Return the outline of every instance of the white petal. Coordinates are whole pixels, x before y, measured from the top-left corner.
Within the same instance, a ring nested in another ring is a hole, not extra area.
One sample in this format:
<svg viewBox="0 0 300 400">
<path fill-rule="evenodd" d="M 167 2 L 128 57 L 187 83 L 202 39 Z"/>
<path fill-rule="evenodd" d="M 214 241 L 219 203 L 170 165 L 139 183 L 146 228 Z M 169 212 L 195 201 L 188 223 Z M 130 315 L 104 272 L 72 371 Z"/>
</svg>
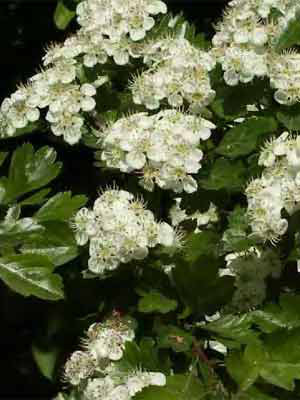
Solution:
<svg viewBox="0 0 300 400">
<path fill-rule="evenodd" d="M 144 154 L 141 152 L 129 152 L 126 157 L 126 161 L 130 167 L 134 168 L 135 169 L 142 169 L 146 162 L 146 158 Z"/>
</svg>

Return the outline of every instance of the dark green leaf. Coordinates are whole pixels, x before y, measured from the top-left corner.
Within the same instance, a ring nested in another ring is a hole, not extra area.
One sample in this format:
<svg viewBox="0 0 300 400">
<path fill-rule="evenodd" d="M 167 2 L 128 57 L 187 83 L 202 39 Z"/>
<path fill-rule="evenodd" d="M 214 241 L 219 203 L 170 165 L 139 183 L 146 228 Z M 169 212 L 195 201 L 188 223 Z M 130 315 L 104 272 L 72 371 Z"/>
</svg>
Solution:
<svg viewBox="0 0 300 400">
<path fill-rule="evenodd" d="M 227 315 L 213 322 L 211 322 L 205 325 L 205 329 L 206 329 L 214 333 L 223 338 L 232 339 L 241 344 L 253 343 L 257 342 L 258 333 L 251 329 L 252 323 L 252 318 L 251 314 L 244 314 L 240 316 L 231 315 Z"/>
<path fill-rule="evenodd" d="M 240 84 L 234 87 L 230 87 L 227 85 L 220 86 L 221 77 L 224 73 L 219 70 L 219 75 L 215 78 L 218 86 L 216 89 L 216 98 L 211 107 L 213 111 L 218 117 L 228 121 L 231 121 L 239 117 L 247 115 L 247 110 L 246 106 L 250 104 L 254 104 L 262 100 L 263 96 L 268 94 L 269 88 L 269 84 L 267 80 L 256 79 L 251 84 Z"/>
<path fill-rule="evenodd" d="M 186 263 L 183 259 L 179 259 L 176 263 L 176 267 L 173 271 L 173 276 L 178 292 L 185 304 L 189 306 L 192 310 L 198 314 L 206 313 L 207 314 L 212 313 L 218 309 L 221 305 L 230 300 L 233 292 L 233 278 L 228 276 L 220 277 L 218 275 L 218 269 L 219 261 L 212 257 L 206 256 L 201 256 L 192 264 Z"/>
<path fill-rule="evenodd" d="M 62 280 L 60 276 L 53 273 L 54 265 L 50 263 L 47 257 L 31 254 L 27 254 L 25 255 L 17 255 L 0 258 L 0 278 L 13 290 L 26 297 L 32 295 L 47 300 L 59 300 L 64 297 Z"/>
<path fill-rule="evenodd" d="M 44 227 L 36 222 L 33 218 L 24 218 L 12 223 L 8 223 L 4 222 L 0 223 L 0 247 L 9 245 L 12 246 L 17 246 L 25 240 L 30 241 L 38 234 L 42 234 Z"/>
<path fill-rule="evenodd" d="M 65 222 L 59 221 L 50 221 L 42 224 L 42 225 L 45 230 L 42 235 L 37 236 L 24 244 L 20 250 L 24 253 L 38 254 L 40 255 L 47 256 L 56 267 L 64 264 L 75 258 L 78 254 L 78 249 L 72 232 L 69 226 Z"/>
<path fill-rule="evenodd" d="M 2 165 L 6 158 L 8 154 L 8 152 L 0 152 L 0 166 Z"/>
<path fill-rule="evenodd" d="M 299 131 L 300 129 L 300 104 L 295 104 L 297 105 L 289 106 L 281 106 L 280 110 L 276 113 L 277 118 L 288 130 L 295 131 Z"/>
<path fill-rule="evenodd" d="M 165 387 L 149 387 L 145 389 L 140 393 L 135 396 L 134 400 L 199 400 L 203 397 L 205 392 L 203 387 L 200 381 L 194 376 L 192 374 L 188 375 L 176 375 L 167 377 L 167 381 Z"/>
<path fill-rule="evenodd" d="M 263 310 L 257 310 L 252 313 L 252 318 L 255 323 L 260 326 L 263 331 L 267 333 L 271 333 L 279 329 L 291 329 L 300 327 L 300 296 L 286 293 L 280 296 L 280 305 L 270 304 L 265 306 Z"/>
<path fill-rule="evenodd" d="M 5 191 L 4 202 L 9 203 L 27 193 L 40 188 L 46 185 L 51 181 L 59 174 L 61 167 L 61 163 L 55 162 L 56 157 L 56 153 L 54 150 L 47 146 L 41 148 L 35 152 L 31 144 L 25 144 L 15 150 L 11 161 L 8 178 L 2 178 L 0 185 L 4 187 Z"/>
<path fill-rule="evenodd" d="M 176 309 L 178 304 L 176 300 L 173 300 L 166 297 L 161 293 L 155 290 L 152 290 L 144 295 L 142 299 L 139 300 L 138 306 L 138 310 L 143 313 L 152 313 L 156 312 L 160 313 L 165 314 Z"/>
<path fill-rule="evenodd" d="M 199 233 L 192 233 L 185 237 L 184 253 L 183 256 L 185 260 L 192 263 L 196 261 L 199 257 L 203 255 L 213 256 L 218 256 L 218 248 L 220 240 L 220 235 L 213 231 L 204 231 Z"/>
<path fill-rule="evenodd" d="M 278 40 L 277 45 L 276 47 L 278 52 L 280 52 L 285 49 L 293 47 L 300 44 L 300 15 L 299 10 L 296 14 L 295 18 L 291 19 L 290 20 L 284 32 L 283 32 Z"/>
<path fill-rule="evenodd" d="M 176 352 L 184 352 L 188 351 L 191 347 L 194 339 L 192 335 L 188 332 L 184 331 L 184 330 L 172 325 L 168 325 L 156 324 L 155 329 L 158 336 L 158 348 L 170 348 Z"/>
<path fill-rule="evenodd" d="M 55 221 L 60 220 L 65 221 L 71 218 L 76 212 L 80 208 L 85 205 L 87 201 L 87 197 L 82 195 L 77 195 L 72 197 L 71 192 L 62 192 L 64 193 L 59 193 L 50 198 L 38 211 L 34 216 L 39 222 L 55 220 Z"/>
<path fill-rule="evenodd" d="M 200 179 L 200 185 L 204 188 L 210 190 L 226 190 L 230 192 L 236 192 L 242 189 L 246 182 L 246 169 L 242 161 L 232 162 L 228 160 L 223 158 L 219 158 L 213 165 L 209 173 L 208 178 L 204 179 Z"/>
<path fill-rule="evenodd" d="M 277 128 L 277 124 L 275 119 L 270 117 L 261 117 L 257 118 L 251 118 L 245 121 L 230 129 L 225 135 L 223 139 L 219 145 L 216 151 L 220 154 L 227 157 L 234 158 L 244 156 L 250 153 L 256 149 L 257 145 L 258 138 L 264 134 L 274 132 Z"/>
<path fill-rule="evenodd" d="M 226 366 L 229 373 L 236 382 L 238 383 L 242 390 L 246 390 L 255 382 L 259 375 L 259 368 L 255 363 L 248 362 L 244 358 L 240 352 L 236 351 L 231 353 L 226 359 Z"/>
<path fill-rule="evenodd" d="M 36 205 L 41 204 L 46 201 L 45 197 L 50 193 L 51 189 L 49 188 L 44 188 L 46 189 L 42 189 L 30 196 L 18 203 L 22 206 L 27 205 Z"/>
</svg>

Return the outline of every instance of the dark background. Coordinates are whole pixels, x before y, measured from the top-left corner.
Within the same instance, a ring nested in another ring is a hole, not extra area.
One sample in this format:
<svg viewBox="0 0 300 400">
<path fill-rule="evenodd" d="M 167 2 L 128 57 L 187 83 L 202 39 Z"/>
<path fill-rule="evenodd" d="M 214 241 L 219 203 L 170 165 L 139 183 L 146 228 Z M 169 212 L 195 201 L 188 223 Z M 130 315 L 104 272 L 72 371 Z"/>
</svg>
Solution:
<svg viewBox="0 0 300 400">
<path fill-rule="evenodd" d="M 59 378 L 54 384 L 42 377 L 35 364 L 31 352 L 31 344 L 36 336 L 40 336 L 45 328 L 45 317 L 55 313 L 56 305 L 34 299 L 26 299 L 10 291 L 0 281 L 0 321 L 1 325 L 0 336 L 0 366 L 1 372 L 0 399 L 51 399 L 59 388 Z M 74 22 L 66 32 L 59 31 L 54 25 L 53 16 L 56 5 L 56 0 L 49 1 L 43 0 L 28 1 L 24 0 L 15 1 L 7 0 L 0 0 L 0 35 L 1 39 L 0 84 L 0 102 L 15 89 L 17 84 L 34 74 L 38 68 L 47 43 L 64 39 L 70 31 L 77 29 Z M 199 32 L 205 32 L 209 38 L 213 34 L 212 23 L 218 20 L 227 1 L 219 0 L 167 0 L 169 9 L 175 13 L 181 10 L 185 13 L 187 19 L 195 23 Z M 64 309 L 66 316 L 69 310 Z"/>
</svg>

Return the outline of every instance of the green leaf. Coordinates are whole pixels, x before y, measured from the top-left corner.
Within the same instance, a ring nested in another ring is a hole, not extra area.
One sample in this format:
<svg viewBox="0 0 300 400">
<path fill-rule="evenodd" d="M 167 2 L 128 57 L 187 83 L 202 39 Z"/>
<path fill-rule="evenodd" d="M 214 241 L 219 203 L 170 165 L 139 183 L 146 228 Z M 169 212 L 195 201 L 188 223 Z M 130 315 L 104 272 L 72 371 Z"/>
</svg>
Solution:
<svg viewBox="0 0 300 400">
<path fill-rule="evenodd" d="M 238 343 L 241 344 L 256 343 L 258 339 L 258 332 L 253 331 L 251 328 L 253 322 L 251 313 L 247 314 L 244 314 L 240 316 L 231 315 L 227 315 L 215 321 L 209 323 L 205 325 L 204 329 L 208 330 L 218 335 L 218 337 L 232 339 Z"/>
<path fill-rule="evenodd" d="M 46 189 L 42 189 L 30 196 L 18 203 L 22 206 L 29 205 L 37 205 L 41 204 L 46 201 L 45 197 L 50 193 L 51 189 L 52 188 L 44 188 Z"/>
<path fill-rule="evenodd" d="M 300 129 L 300 104 L 295 104 L 297 105 L 289 106 L 281 106 L 279 111 L 276 114 L 277 119 L 283 124 L 286 129 L 293 131 L 299 131 Z"/>
<path fill-rule="evenodd" d="M 77 210 L 85 205 L 87 201 L 87 197 L 83 195 L 77 195 L 72 197 L 71 191 L 67 192 L 59 193 L 49 199 L 37 212 L 34 216 L 39 222 L 55 220 L 60 220 L 65 221 L 71 218 L 75 214 Z"/>
<path fill-rule="evenodd" d="M 170 299 L 166 297 L 161 293 L 155 290 L 153 290 L 145 294 L 143 298 L 139 300 L 138 307 L 139 312 L 146 313 L 152 313 L 156 312 L 160 313 L 165 314 L 176 309 L 178 305 L 177 301 Z"/>
<path fill-rule="evenodd" d="M 243 156 L 247 155 L 256 149 L 257 145 L 258 139 L 262 135 L 276 131 L 277 127 L 276 119 L 269 117 L 260 117 L 258 118 L 251 118 L 245 121 L 230 129 L 225 135 L 223 139 L 219 145 L 216 151 L 221 155 L 226 156 L 230 158 L 234 158 Z"/>
<path fill-rule="evenodd" d="M 8 152 L 0 152 L 0 166 L 3 164 L 8 154 Z"/>
<path fill-rule="evenodd" d="M 147 370 L 160 372 L 169 373 L 170 369 L 169 363 L 168 359 L 159 356 L 159 352 L 155 342 L 152 338 L 143 337 L 139 344 L 132 342 L 126 342 L 126 343 L 122 358 L 117 364 L 120 369 L 124 371 L 132 371 L 132 369 L 142 368 Z"/>
<path fill-rule="evenodd" d="M 22 253 L 39 254 L 37 255 L 47 256 L 50 261 L 56 266 L 63 265 L 78 256 L 78 249 L 71 229 L 65 222 L 59 221 L 50 221 L 42 224 L 42 225 L 45 230 L 42 235 L 37 236 L 24 244 L 21 249 Z"/>
<path fill-rule="evenodd" d="M 3 201 L 7 204 L 17 199 L 24 194 L 40 188 L 46 185 L 51 181 L 59 174 L 61 167 L 61 163 L 55 162 L 56 158 L 56 153 L 54 150 L 47 146 L 41 148 L 35 152 L 31 144 L 24 144 L 16 150 L 13 154 L 11 161 L 8 178 L 2 178 L 0 181 L 0 185 L 5 189 L 5 195 Z"/>
<path fill-rule="evenodd" d="M 213 231 L 203 231 L 199 233 L 192 233 L 185 237 L 185 241 L 183 257 L 186 261 L 192 263 L 196 261 L 200 256 L 205 255 L 211 255 L 218 256 L 218 247 L 220 240 L 219 234 Z"/>
<path fill-rule="evenodd" d="M 202 384 L 199 379 L 192 375 L 185 375 L 175 374 L 175 375 L 167 377 L 167 381 L 165 386 L 161 387 L 149 387 L 145 389 L 134 397 L 135 400 L 199 400 L 204 397 L 205 392 Z"/>
<path fill-rule="evenodd" d="M 204 179 L 200 179 L 200 185 L 204 188 L 210 190 L 226 190 L 230 192 L 237 192 L 242 189 L 246 182 L 246 168 L 241 160 L 234 162 L 228 160 L 224 158 L 219 158 L 213 165 L 209 173 L 208 177 Z"/>
<path fill-rule="evenodd" d="M 54 373 L 57 360 L 58 359 L 59 351 L 57 347 L 54 347 L 49 349 L 45 349 L 40 347 L 33 343 L 32 347 L 32 351 L 33 357 L 39 369 L 43 376 L 52 381 L 54 377 Z"/>
<path fill-rule="evenodd" d="M 229 373 L 232 377 L 239 385 L 242 390 L 247 390 L 257 379 L 259 375 L 259 367 L 256 365 L 245 360 L 240 352 L 235 351 L 230 353 L 230 354 L 226 359 L 226 366 Z"/>
<path fill-rule="evenodd" d="M 173 271 L 173 276 L 176 287 L 180 296 L 185 304 L 191 308 L 196 314 L 211 313 L 215 311 L 227 301 L 231 299 L 233 291 L 233 278 L 229 276 L 218 277 L 218 272 L 219 260 L 217 260 L 213 257 L 203 255 L 197 259 L 197 261 L 191 264 L 182 259 L 178 259 L 176 262 L 176 267 Z"/>
<path fill-rule="evenodd" d="M 279 305 L 271 304 L 266 305 L 263 310 L 257 310 L 252 313 L 252 319 L 263 331 L 267 333 L 271 333 L 277 330 L 282 329 L 291 329 L 300 327 L 300 296 L 294 294 L 286 293 L 280 295 L 280 301 Z"/>
<path fill-rule="evenodd" d="M 223 72 L 219 70 L 215 79 L 216 81 L 216 96 L 215 101 L 210 105 L 213 111 L 218 117 L 227 121 L 231 121 L 239 117 L 247 115 L 248 113 L 246 106 L 250 104 L 254 104 L 260 101 L 264 96 L 268 94 L 269 88 L 269 84 L 267 80 L 257 79 L 250 83 L 246 84 L 240 84 L 231 88 L 227 85 L 219 85 L 222 80 Z"/>
<path fill-rule="evenodd" d="M 30 241 L 38 234 L 42 234 L 44 227 L 36 222 L 33 218 L 23 218 L 13 223 L 8 223 L 4 222 L 0 223 L 0 247 L 9 245 L 10 246 L 17 246 L 25 240 Z"/>
<path fill-rule="evenodd" d="M 68 9 L 62 0 L 60 0 L 57 5 L 54 15 L 54 20 L 55 24 L 58 29 L 62 30 L 66 29 L 69 24 L 76 14 L 76 12 Z"/>
<path fill-rule="evenodd" d="M 32 295 L 47 300 L 59 300 L 64 297 L 62 280 L 60 276 L 53 273 L 54 265 L 45 257 L 32 254 L 17 255 L 0 258 L 0 278 L 13 290 L 26 297 Z"/>
<path fill-rule="evenodd" d="M 154 329 L 158 336 L 157 342 L 158 348 L 171 348 L 175 352 L 184 352 L 188 351 L 192 347 L 194 339 L 191 334 L 176 326 L 170 325 L 165 325 L 157 323 L 154 328 Z"/>
<path fill-rule="evenodd" d="M 253 386 L 246 391 L 241 393 L 240 392 L 238 398 L 236 399 L 243 400 L 277 400 L 279 399 L 272 396 L 272 397 L 264 393 L 263 393 Z"/>
<path fill-rule="evenodd" d="M 229 372 L 243 390 L 251 386 L 259 376 L 269 383 L 284 389 L 292 391 L 295 388 L 294 379 L 300 379 L 300 351 L 299 347 L 300 329 L 288 333 L 281 331 L 267 336 L 264 342 L 259 342 L 248 344 L 244 352 L 234 352 L 229 355 L 226 361 Z"/>
<path fill-rule="evenodd" d="M 228 227 L 223 234 L 222 240 L 225 252 L 236 251 L 243 251 L 247 250 L 251 246 L 255 245 L 256 241 L 254 238 L 250 238 L 249 236 L 251 232 L 247 215 L 245 209 L 237 205 L 232 212 L 228 215 Z"/>
<path fill-rule="evenodd" d="M 291 19 L 288 24 L 284 32 L 283 32 L 278 40 L 276 47 L 277 51 L 280 52 L 285 49 L 293 47 L 300 44 L 300 15 L 299 10 L 296 14 L 295 18 Z"/>
</svg>

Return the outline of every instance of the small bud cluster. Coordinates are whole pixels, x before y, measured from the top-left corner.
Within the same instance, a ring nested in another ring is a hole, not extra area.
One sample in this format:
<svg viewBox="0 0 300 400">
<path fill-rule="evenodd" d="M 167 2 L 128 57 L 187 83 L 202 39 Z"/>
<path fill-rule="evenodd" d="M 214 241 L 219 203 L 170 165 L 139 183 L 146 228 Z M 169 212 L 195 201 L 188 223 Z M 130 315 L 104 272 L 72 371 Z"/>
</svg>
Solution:
<svg viewBox="0 0 300 400">
<path fill-rule="evenodd" d="M 213 48 L 212 52 L 221 64 L 224 71 L 224 80 L 228 85 L 235 86 L 240 82 L 245 83 L 252 81 L 254 77 L 270 77 L 271 85 L 276 89 L 275 98 L 279 103 L 289 105 L 299 101 L 300 91 L 299 78 L 295 83 L 294 78 L 299 76 L 300 66 L 298 54 L 293 52 L 280 55 L 276 53 L 276 47 L 281 36 L 290 22 L 296 18 L 300 8 L 299 2 L 295 0 L 234 0 L 229 3 L 229 7 L 222 21 L 217 27 L 217 32 L 213 39 Z M 276 16 L 271 13 L 277 12 Z"/>
<path fill-rule="evenodd" d="M 172 224 L 172 226 L 178 226 L 182 222 L 187 220 L 191 220 L 196 221 L 195 233 L 201 232 L 201 227 L 218 221 L 218 217 L 217 210 L 216 206 L 211 202 L 209 208 L 206 212 L 197 211 L 189 215 L 187 214 L 185 210 L 181 208 L 181 198 L 176 198 L 175 200 L 176 202 L 171 208 L 169 213 Z"/>
<path fill-rule="evenodd" d="M 148 249 L 160 244 L 168 246 L 172 246 L 176 244 L 177 237 L 175 232 L 171 226 L 164 222 L 160 223 L 156 222 L 153 213 L 146 209 L 142 201 L 135 199 L 131 193 L 121 190 L 107 190 L 95 201 L 93 210 L 83 208 L 78 211 L 73 221 L 73 226 L 76 231 L 76 240 L 79 245 L 84 245 L 89 241 L 89 247 L 90 257 L 88 263 L 89 270 L 96 274 L 102 274 L 116 269 L 120 263 L 126 263 L 132 260 L 141 260 L 148 256 Z"/>
<path fill-rule="evenodd" d="M 248 186 L 246 190 L 246 194 L 248 199 L 248 214 L 253 233 L 264 241 L 269 240 L 275 242 L 287 231 L 288 225 L 287 219 L 282 217 L 282 210 L 284 210 L 290 215 L 296 210 L 299 205 L 300 199 L 300 142 L 299 137 L 295 138 L 289 136 L 288 132 L 284 132 L 279 138 L 269 141 L 261 153 L 259 160 L 259 164 L 266 167 L 261 177 L 253 180 Z"/>
<path fill-rule="evenodd" d="M 229 254 L 225 257 L 227 264 L 227 268 L 219 271 L 221 276 L 230 275 L 235 277 L 235 285 L 236 289 L 234 293 L 230 307 L 231 307 L 235 310 L 244 311 L 254 308 L 262 304 L 266 297 L 267 284 L 266 283 L 266 278 L 270 277 L 275 278 L 279 278 L 281 273 L 282 267 L 278 255 L 275 251 L 271 250 L 260 251 L 254 247 L 250 247 L 247 251 Z"/>
<path fill-rule="evenodd" d="M 185 191 L 189 193 L 197 191 L 197 183 L 190 174 L 197 173 L 201 166 L 200 161 L 204 155 L 198 147 L 200 140 L 206 140 L 211 136 L 211 131 L 216 126 L 205 119 L 173 110 L 165 110 L 151 116 L 144 113 L 134 114 L 128 117 L 120 119 L 101 133 L 103 150 L 101 158 L 110 167 L 117 168 L 124 172 L 141 171 L 142 176 L 141 183 L 144 188 L 152 191 L 155 184 L 164 189 L 170 189 L 176 192 Z"/>
<path fill-rule="evenodd" d="M 150 372 L 139 370 L 122 370 L 116 362 L 122 359 L 126 343 L 134 340 L 135 335 L 132 325 L 132 321 L 116 314 L 104 322 L 91 325 L 83 342 L 83 350 L 75 351 L 66 363 L 64 377 L 66 381 L 78 389 L 84 400 L 129 400 L 144 388 L 151 385 L 164 386 L 166 382 L 166 378 L 164 374 L 156 372 Z"/>
<path fill-rule="evenodd" d="M 215 67 L 215 58 L 209 53 L 196 48 L 186 39 L 169 37 L 149 43 L 143 50 L 144 56 L 144 62 L 150 67 L 134 79 L 131 88 L 133 99 L 136 104 L 143 104 L 150 110 L 158 109 L 165 98 L 171 107 L 181 107 L 186 100 L 190 105 L 192 110 L 198 111 L 209 104 L 214 99 L 215 93 L 210 84 L 209 72 Z"/>
</svg>

